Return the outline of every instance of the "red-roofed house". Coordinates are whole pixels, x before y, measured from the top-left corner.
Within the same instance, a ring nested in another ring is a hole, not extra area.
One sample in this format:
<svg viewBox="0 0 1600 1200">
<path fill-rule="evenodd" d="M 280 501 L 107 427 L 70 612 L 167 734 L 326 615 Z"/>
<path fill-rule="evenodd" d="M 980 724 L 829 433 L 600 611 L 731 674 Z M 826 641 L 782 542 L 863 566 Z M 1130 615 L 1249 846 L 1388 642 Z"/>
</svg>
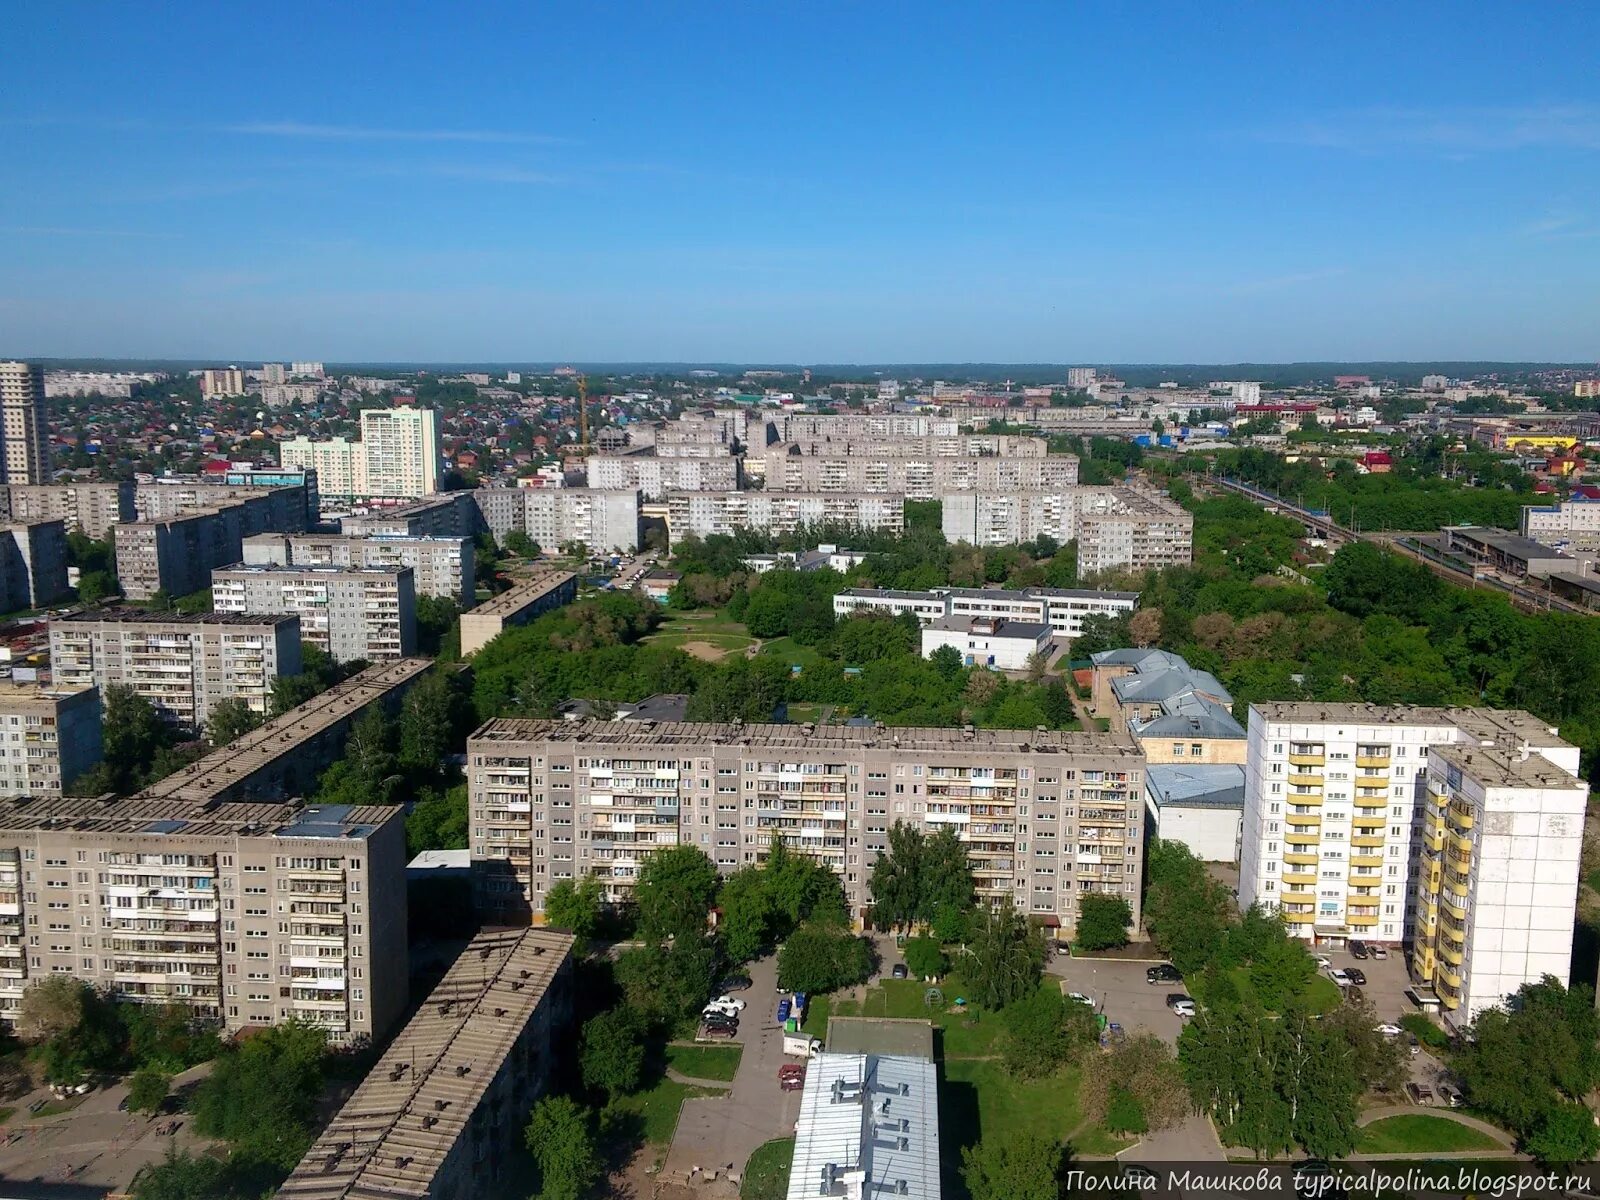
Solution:
<svg viewBox="0 0 1600 1200">
<path fill-rule="evenodd" d="M 1360 468 L 1364 473 L 1373 474 L 1383 474 L 1392 472 L 1392 458 L 1386 451 L 1370 451 L 1363 455 L 1360 464 Z"/>
</svg>

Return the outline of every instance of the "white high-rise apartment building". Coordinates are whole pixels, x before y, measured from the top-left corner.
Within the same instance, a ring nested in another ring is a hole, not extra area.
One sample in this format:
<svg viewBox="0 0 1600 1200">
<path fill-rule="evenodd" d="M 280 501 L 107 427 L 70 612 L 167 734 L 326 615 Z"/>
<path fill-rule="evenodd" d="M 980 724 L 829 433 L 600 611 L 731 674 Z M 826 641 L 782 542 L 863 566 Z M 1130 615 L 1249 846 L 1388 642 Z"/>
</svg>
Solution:
<svg viewBox="0 0 1600 1200">
<path fill-rule="evenodd" d="M 320 361 L 296 361 L 291 364 L 289 374 L 294 376 L 322 378 L 324 374 L 324 364 Z"/>
<path fill-rule="evenodd" d="M 42 484 L 49 481 L 48 429 L 43 412 L 44 391 L 44 369 L 36 364 L 14 361 L 0 362 L 0 484 Z"/>
<path fill-rule="evenodd" d="M 347 499 L 366 494 L 366 470 L 362 444 L 342 437 L 318 441 L 299 437 L 279 444 L 280 463 L 283 468 L 314 469 L 317 474 L 320 496 Z"/>
<path fill-rule="evenodd" d="M 1291 935 L 1334 946 L 1354 937 L 1397 945 L 1408 937 L 1415 942 L 1414 975 L 1433 983 L 1446 1010 L 1464 1020 L 1547 970 L 1566 979 L 1586 787 L 1576 775 L 1579 754 L 1546 723 L 1525 712 L 1296 702 L 1255 704 L 1250 709 L 1240 872 L 1240 902 L 1264 904 L 1283 912 Z M 1462 963 L 1479 951 L 1484 954 L 1476 993 L 1467 985 Z M 1513 946 L 1523 957 L 1508 967 Z"/>
<path fill-rule="evenodd" d="M 402 407 L 391 409 L 368 409 L 361 412 L 361 435 L 366 466 L 367 493 L 374 496 L 417 497 L 434 494 L 438 490 L 439 454 L 436 414 L 432 409 Z"/>
<path fill-rule="evenodd" d="M 285 383 L 287 376 L 287 371 L 285 365 L 281 363 L 264 363 L 261 370 L 261 377 L 264 384 L 271 385 L 281 385 Z"/>
</svg>

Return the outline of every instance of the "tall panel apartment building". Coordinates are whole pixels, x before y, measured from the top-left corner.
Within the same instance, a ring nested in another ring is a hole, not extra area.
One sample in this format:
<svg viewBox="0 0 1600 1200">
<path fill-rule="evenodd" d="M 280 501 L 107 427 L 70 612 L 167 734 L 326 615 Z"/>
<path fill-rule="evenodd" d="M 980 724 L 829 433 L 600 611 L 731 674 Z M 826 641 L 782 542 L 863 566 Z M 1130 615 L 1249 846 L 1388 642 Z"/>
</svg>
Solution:
<svg viewBox="0 0 1600 1200">
<path fill-rule="evenodd" d="M 627 899 L 645 859 L 659 848 L 683 843 L 699 846 L 725 874 L 765 860 L 774 837 L 837 873 L 854 914 L 869 906 L 867 882 L 893 822 L 904 821 L 930 831 L 949 825 L 967 845 L 980 897 L 995 904 L 1005 897 L 1046 924 L 1071 930 L 1080 894 L 1105 891 L 1124 897 L 1137 917 L 1143 845 L 1142 757 L 1131 737 L 1109 734 L 955 729 L 812 728 L 792 725 L 684 724 L 652 728 L 625 722 L 494 720 L 468 739 L 470 842 L 478 899 L 483 910 L 511 921 L 542 912 L 544 894 L 557 881 L 594 873 L 612 901 Z"/>
<path fill-rule="evenodd" d="M 336 501 L 347 501 L 367 493 L 365 461 L 362 443 L 341 437 L 324 440 L 313 440 L 303 436 L 279 443 L 279 459 L 282 467 L 314 471 L 318 477 L 320 494 Z"/>
<path fill-rule="evenodd" d="M 392 409 L 369 409 L 361 411 L 361 437 L 365 462 L 366 494 L 377 497 L 419 497 L 437 493 L 440 456 L 435 412 L 430 409 L 401 407 Z"/>
<path fill-rule="evenodd" d="M 1298 703 L 1260 703 L 1250 707 L 1240 872 L 1240 902 L 1260 902 L 1283 912 L 1291 935 L 1335 946 L 1353 937 L 1397 945 L 1410 936 L 1422 947 L 1435 937 L 1441 882 L 1451 889 L 1452 902 L 1480 895 L 1496 906 L 1534 877 L 1565 891 L 1554 912 L 1535 913 L 1528 890 L 1522 889 L 1519 941 L 1548 943 L 1546 922 L 1561 923 L 1569 947 L 1576 886 L 1584 786 L 1576 777 L 1578 753 L 1545 722 L 1521 711 Z M 1438 993 L 1448 1009 L 1458 1010 L 1468 994 L 1460 982 L 1446 981 Z M 1452 913 L 1451 934 L 1463 933 L 1462 917 Z M 1469 755 L 1475 770 L 1462 773 L 1460 757 Z M 1479 949 L 1501 942 L 1487 931 Z M 1478 994 L 1478 1002 L 1492 1005 L 1500 997 Z M 1503 915 L 1475 914 L 1503 924 Z M 1484 853 L 1473 861 L 1475 841 Z M 1492 825 L 1496 840 L 1483 836 Z"/>
<path fill-rule="evenodd" d="M 96 540 L 109 540 L 113 525 L 137 519 L 133 481 L 108 482 L 73 482 L 58 484 L 0 486 L 0 519 L 21 523 L 62 520 L 68 532 L 77 532 Z"/>
<path fill-rule="evenodd" d="M 247 394 L 244 372 L 235 366 L 227 368 L 207 369 L 200 373 L 200 386 L 202 394 L 205 398 L 243 396 Z"/>
<path fill-rule="evenodd" d="M 93 767 L 102 758 L 102 716 L 99 692 L 91 687 L 68 688 L 54 685 L 20 684 L 0 681 L 0 797 L 58 797 L 79 776 Z"/>
<path fill-rule="evenodd" d="M 736 489 L 740 486 L 739 459 L 732 457 L 659 457 L 648 455 L 619 455 L 615 456 L 590 456 L 586 461 L 586 478 L 588 487 L 600 490 L 625 490 L 642 492 L 647 499 L 659 499 L 671 491 L 719 491 Z"/>
<path fill-rule="evenodd" d="M 238 564 L 212 572 L 212 600 L 216 614 L 290 614 L 298 618 L 303 642 L 320 648 L 338 662 L 361 660 L 376 662 L 408 657 L 416 651 L 416 603 L 414 573 L 410 567 L 385 568 L 255 565 Z"/>
<path fill-rule="evenodd" d="M 42 366 L 18 361 L 0 361 L 0 484 L 43 484 L 49 482 L 48 426 L 44 414 L 44 374 Z"/>
<path fill-rule="evenodd" d="M 668 529 L 672 540 L 688 536 L 704 537 L 713 534 L 730 534 L 741 528 L 781 534 L 811 526 L 900 532 L 904 527 L 903 496 L 887 494 L 729 492 L 700 492 L 696 493 L 674 493 L 668 496 Z"/>
<path fill-rule="evenodd" d="M 45 607 L 68 595 L 66 530 L 62 520 L 0 526 L 0 612 Z"/>
<path fill-rule="evenodd" d="M 915 456 L 902 453 L 872 454 L 796 454 L 779 445 L 765 453 L 765 490 L 772 492 L 798 492 L 897 493 L 909 499 L 927 500 L 947 491 L 1015 491 L 1073 487 L 1078 483 L 1078 459 L 1071 455 L 1028 457 L 958 456 Z"/>
<path fill-rule="evenodd" d="M 282 534 L 268 533 L 243 539 L 243 563 L 250 565 L 366 567 L 383 569 L 412 568 L 417 595 L 451 599 L 464 609 L 472 606 L 475 594 L 475 568 L 472 544 L 470 539 L 422 536 L 323 534 Z"/>
<path fill-rule="evenodd" d="M 983 546 L 1019 544 L 1046 535 L 1062 543 L 1076 539 L 1079 544 L 1079 569 L 1084 572 L 1118 569 L 1139 570 L 1187 565 L 1192 561 L 1193 514 L 1165 497 L 1125 487 L 1085 487 L 1001 492 L 956 491 L 942 493 L 942 527 L 947 541 Z"/>
<path fill-rule="evenodd" d="M 135 798 L 102 805 L 87 813 L 78 799 L 0 801 L 0 1019 L 14 1020 L 27 984 L 54 974 L 71 974 L 127 1002 L 184 1005 L 234 1031 L 295 1019 L 319 1026 L 335 1044 L 378 1039 L 407 1004 L 405 846 L 402 808 L 225 803 L 204 808 Z"/>
<path fill-rule="evenodd" d="M 581 541 L 594 552 L 634 553 L 639 545 L 639 493 L 636 489 L 611 491 L 594 488 L 481 488 L 458 494 L 470 499 L 473 509 L 471 516 L 477 527 L 488 529 L 499 541 L 514 530 L 524 533 L 542 546 L 551 550 L 570 541 Z"/>
<path fill-rule="evenodd" d="M 306 505 L 304 487 L 254 489 L 215 508 L 189 509 L 166 492 L 139 496 L 148 513 L 165 512 L 168 505 L 173 505 L 173 516 L 155 516 L 118 525 L 113 529 L 118 577 L 128 598 L 147 599 L 161 589 L 171 595 L 185 595 L 208 587 L 211 569 L 241 561 L 243 538 L 268 531 L 296 531 L 304 528 Z"/>
<path fill-rule="evenodd" d="M 214 706 L 223 699 L 240 699 L 258 714 L 268 712 L 273 681 L 280 676 L 301 673 L 301 634 L 297 617 L 249 616 L 222 613 L 156 614 L 134 608 L 81 612 L 49 623 L 51 665 L 55 686 L 68 688 L 99 687 L 102 697 L 111 686 L 126 686 L 150 700 L 163 717 L 188 730 L 202 730 Z"/>
</svg>

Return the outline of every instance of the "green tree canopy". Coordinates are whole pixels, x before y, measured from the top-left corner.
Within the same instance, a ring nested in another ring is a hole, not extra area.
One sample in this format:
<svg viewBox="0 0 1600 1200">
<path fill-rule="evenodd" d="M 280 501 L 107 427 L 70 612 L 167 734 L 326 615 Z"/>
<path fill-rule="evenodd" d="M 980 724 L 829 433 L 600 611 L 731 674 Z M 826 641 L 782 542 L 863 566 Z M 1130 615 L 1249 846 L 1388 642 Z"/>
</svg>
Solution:
<svg viewBox="0 0 1600 1200">
<path fill-rule="evenodd" d="M 704 931 L 709 911 L 719 885 L 716 866 L 697 847 L 684 843 L 650 854 L 640 872 L 634 894 L 638 911 L 640 935 L 647 939 L 659 941 L 682 934 L 699 934 Z"/>
<path fill-rule="evenodd" d="M 540 1178 L 538 1200 L 579 1200 L 601 1176 L 602 1162 L 588 1114 L 570 1097 L 557 1095 L 544 1097 L 534 1106 L 525 1133 L 525 1143 L 537 1166 Z"/>
<path fill-rule="evenodd" d="M 985 1136 L 976 1146 L 963 1147 L 961 1174 L 972 1200 L 1058 1200 L 1064 1149 L 1059 1142 L 1025 1130 Z"/>
</svg>

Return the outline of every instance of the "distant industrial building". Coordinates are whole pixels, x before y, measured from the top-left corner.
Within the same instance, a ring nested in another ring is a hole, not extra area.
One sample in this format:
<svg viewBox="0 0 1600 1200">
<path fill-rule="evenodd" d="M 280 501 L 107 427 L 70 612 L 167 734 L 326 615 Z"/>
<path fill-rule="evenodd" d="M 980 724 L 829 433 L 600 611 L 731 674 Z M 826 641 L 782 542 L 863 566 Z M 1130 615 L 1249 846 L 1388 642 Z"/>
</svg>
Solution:
<svg viewBox="0 0 1600 1200">
<path fill-rule="evenodd" d="M 475 653 L 507 627 L 527 623 L 543 613 L 573 601 L 577 594 L 577 577 L 569 572 L 549 572 L 518 583 L 509 590 L 462 614 L 460 618 L 460 651 L 463 656 Z"/>
<path fill-rule="evenodd" d="M 0 724 L 6 728 L 0 739 L 0 797 L 58 797 L 80 775 L 95 766 L 102 758 L 102 712 L 99 692 L 92 687 L 22 684 L 0 681 Z"/>
<path fill-rule="evenodd" d="M 220 613 L 160 614 L 138 609 L 89 610 L 49 622 L 51 669 L 56 686 L 68 688 L 97 687 L 103 697 L 110 686 L 126 686 L 149 700 L 163 717 L 192 732 L 204 728 L 214 706 L 223 699 L 239 699 L 258 714 L 267 712 L 274 679 L 301 673 L 301 632 L 295 616 L 257 617 Z"/>
<path fill-rule="evenodd" d="M 374 568 L 359 567 L 252 565 L 238 564 L 213 571 L 211 583 L 213 608 L 218 614 L 290 614 L 299 618 L 301 639 L 329 654 L 336 662 L 383 661 L 407 657 L 416 652 L 417 631 L 414 573 L 410 567 Z"/>
<path fill-rule="evenodd" d="M 361 1200 L 380 1197 L 449 1200 L 508 1194 L 506 1147 L 519 1143 L 532 1104 L 551 1087 L 561 1048 L 573 1037 L 572 936 L 554 930 L 484 930 L 473 938 L 324 1130 L 276 1194 L 279 1200 Z"/>
</svg>

